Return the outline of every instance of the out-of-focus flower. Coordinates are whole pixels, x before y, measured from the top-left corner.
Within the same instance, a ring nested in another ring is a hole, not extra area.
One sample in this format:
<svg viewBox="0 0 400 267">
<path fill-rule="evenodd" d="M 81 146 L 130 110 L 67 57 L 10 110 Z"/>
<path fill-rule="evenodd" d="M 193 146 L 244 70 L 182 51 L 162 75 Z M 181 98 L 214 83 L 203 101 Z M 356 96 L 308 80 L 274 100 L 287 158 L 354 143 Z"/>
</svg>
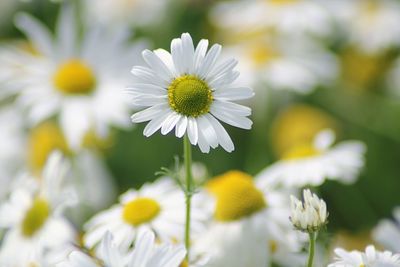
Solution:
<svg viewBox="0 0 400 267">
<path fill-rule="evenodd" d="M 338 73 L 338 65 L 335 57 L 321 46 L 313 42 L 304 39 L 282 37 L 268 33 L 254 37 L 245 37 L 240 42 L 225 46 L 226 54 L 230 56 L 235 55 L 239 60 L 239 70 L 242 74 L 240 80 L 247 83 L 254 84 L 260 81 L 264 82 L 269 86 L 275 89 L 280 89 L 291 90 L 300 93 L 309 93 L 319 85 L 323 85 L 328 84 L 336 80 Z"/>
<path fill-rule="evenodd" d="M 263 182 L 298 187 L 309 185 L 317 186 L 322 184 L 326 179 L 335 180 L 345 183 L 353 183 L 357 178 L 364 164 L 365 145 L 358 141 L 346 141 L 332 146 L 335 136 L 332 131 L 326 130 L 321 132 L 317 135 L 312 143 L 302 143 L 293 147 L 283 155 L 282 159 L 263 170 L 258 176 L 259 182 Z"/>
<path fill-rule="evenodd" d="M 393 214 L 394 220 L 385 219 L 380 221 L 373 231 L 373 237 L 375 241 L 382 245 L 387 249 L 392 250 L 390 251 L 400 252 L 400 208 L 398 207 L 394 209 Z"/>
<path fill-rule="evenodd" d="M 373 239 L 372 239 L 370 231 L 352 232 L 340 230 L 341 231 L 336 232 L 330 243 L 330 248 L 335 248 L 339 247 L 344 249 L 347 250 L 362 250 L 367 246 L 371 244 L 375 245 L 377 243 L 374 243 Z"/>
<path fill-rule="evenodd" d="M 291 213 L 290 220 L 296 229 L 303 232 L 312 233 L 317 232 L 323 227 L 327 224 L 327 220 L 328 214 L 327 210 L 326 203 L 315 194 L 312 194 L 308 188 L 303 191 L 303 199 L 302 201 L 293 196 L 294 195 L 290 196 L 291 202 Z"/>
<path fill-rule="evenodd" d="M 221 46 L 215 43 L 207 53 L 208 40 L 201 40 L 195 50 L 190 34 L 184 33 L 181 37 L 173 40 L 171 44 L 171 54 L 163 49 L 159 49 L 152 52 L 148 50 L 143 51 L 143 57 L 149 67 L 136 66 L 131 70 L 138 82 L 126 90 L 132 97 L 132 104 L 147 108 L 132 115 L 132 121 L 136 123 L 150 121 L 144 129 L 144 136 L 150 136 L 160 129 L 162 134 L 167 134 L 175 128 L 175 135 L 180 138 L 186 133 L 192 145 L 198 145 L 202 153 L 209 153 L 210 147 L 215 148 L 221 145 L 226 151 L 230 152 L 234 150 L 234 144 L 225 129 L 217 119 L 233 126 L 245 129 L 251 129 L 252 121 L 246 117 L 251 115 L 251 109 L 230 101 L 252 98 L 253 94 L 252 89 L 245 87 L 236 87 L 232 84 L 240 74 L 233 70 L 237 63 L 233 58 L 217 64 L 221 50 Z"/>
<path fill-rule="evenodd" d="M 304 262 L 304 256 L 300 252 L 302 245 L 302 238 L 298 232 L 293 231 L 288 218 L 290 214 L 288 201 L 289 196 L 281 192 L 275 191 L 268 187 L 260 188 L 254 183 L 251 176 L 238 171 L 231 171 L 209 181 L 206 187 L 210 194 L 210 208 L 214 214 L 207 231 L 196 240 L 193 247 L 193 253 L 197 255 L 206 254 L 211 258 L 206 265 L 212 267 L 217 266 L 250 267 L 268 266 L 271 262 L 276 262 L 284 266 L 302 266 Z"/>
<path fill-rule="evenodd" d="M 85 246 L 92 248 L 98 245 L 106 231 L 110 231 L 115 237 L 115 242 L 122 250 L 126 250 L 130 247 L 137 237 L 137 233 L 144 229 L 150 230 L 154 232 L 160 240 L 169 242 L 173 240 L 178 241 L 183 240 L 185 220 L 185 201 L 184 194 L 171 179 L 165 177 L 151 184 L 145 184 L 138 190 L 130 190 L 122 195 L 119 203 L 111 207 L 109 210 L 103 211 L 93 217 L 85 226 L 87 230 L 84 239 Z M 201 221 L 205 216 L 202 211 L 193 205 L 192 213 L 193 217 L 191 226 L 194 233 L 202 229 L 202 225 Z"/>
<path fill-rule="evenodd" d="M 272 144 L 275 151 L 278 156 L 282 156 L 288 151 L 299 144 L 312 143 L 316 135 L 324 129 L 331 129 L 337 132 L 339 127 L 338 124 L 333 117 L 326 113 L 322 110 L 315 107 L 304 104 L 295 104 L 286 108 L 281 112 L 278 115 L 275 119 L 272 126 Z"/>
<path fill-rule="evenodd" d="M 16 19 L 16 24 L 28 37 L 37 52 L 35 53 L 13 47 L 3 47 L 0 59 L 2 63 L 0 69 L 7 75 L 1 75 L 0 83 L 7 91 L 15 91 L 18 95 L 16 103 L 29 111 L 27 117 L 31 124 L 35 124 L 55 115 L 59 115 L 60 126 L 71 148 L 76 149 L 81 147 L 85 136 L 90 131 L 94 131 L 97 136 L 103 137 L 108 135 L 110 126 L 129 127 L 129 121 L 126 116 L 130 111 L 121 89 L 128 83 L 129 74 L 120 70 L 126 69 L 134 62 L 139 62 L 139 45 L 127 45 L 128 32 L 122 29 L 116 32 L 109 32 L 99 27 L 86 27 L 84 38 L 80 40 L 74 11 L 70 3 L 65 3 L 61 10 L 57 24 L 55 41 L 47 28 L 35 19 L 26 14 L 19 14 Z"/>
<path fill-rule="evenodd" d="M 368 246 L 364 252 L 356 251 L 351 251 L 349 252 L 340 248 L 335 249 L 336 258 L 334 263 L 329 264 L 328 267 L 382 267 L 396 267 L 400 266 L 400 254 L 393 254 L 392 252 L 388 251 L 381 252 L 376 250 L 374 246 Z"/>
<path fill-rule="evenodd" d="M 171 1 L 167 0 L 104 0 L 100 1 L 94 0 L 87 0 L 83 1 L 85 15 L 90 23 L 100 23 L 107 25 L 119 26 L 128 24 L 135 27 L 140 26 L 144 26 L 152 24 L 156 24 L 161 21 L 167 15 L 166 9 Z"/>
<path fill-rule="evenodd" d="M 114 243 L 112 234 L 107 231 L 102 239 L 98 255 L 98 259 L 93 258 L 83 252 L 77 250 L 72 252 L 64 262 L 57 264 L 57 267 L 97 267 L 101 266 L 114 267 L 179 267 L 185 256 L 186 252 L 185 248 L 181 245 L 174 246 L 169 244 L 165 244 L 157 245 L 154 233 L 150 231 L 144 231 L 139 234 L 133 250 L 128 252 L 123 252 L 119 250 L 118 245 Z"/>
<path fill-rule="evenodd" d="M 213 22 L 224 30 L 228 30 L 235 32 L 251 31 L 258 31 L 262 29 L 270 28 L 281 33 L 293 35 L 305 35 L 309 34 L 320 37 L 329 35 L 332 31 L 333 24 L 330 12 L 318 1 L 310 0 L 254 0 L 250 1 L 233 1 L 220 4 L 213 10 L 211 18 Z"/>
<path fill-rule="evenodd" d="M 392 67 L 388 74 L 387 75 L 387 84 L 390 91 L 394 96 L 400 97 L 400 58 L 397 58 L 394 62 Z"/>
<path fill-rule="evenodd" d="M 356 0 L 352 1 L 342 0 L 336 1 L 320 1 L 330 9 L 333 16 L 335 16 L 339 27 L 345 34 L 348 42 L 368 53 L 378 53 L 391 48 L 395 48 L 400 46 L 400 29 L 398 26 L 400 19 L 400 3 L 395 0 Z"/>
<path fill-rule="evenodd" d="M 67 163 L 63 158 L 60 152 L 56 152 L 51 155 L 41 176 L 36 178 L 30 177 L 23 181 L 20 186 L 11 193 L 9 199 L 0 208 L 0 226 L 6 230 L 0 251 L 0 264 L 3 266 L 31 266 L 42 262 L 45 255 L 51 251 L 76 241 L 76 234 L 71 224 L 62 215 L 66 207 L 76 204 L 76 195 L 74 189 L 67 185 L 65 180 L 69 167 Z"/>
</svg>

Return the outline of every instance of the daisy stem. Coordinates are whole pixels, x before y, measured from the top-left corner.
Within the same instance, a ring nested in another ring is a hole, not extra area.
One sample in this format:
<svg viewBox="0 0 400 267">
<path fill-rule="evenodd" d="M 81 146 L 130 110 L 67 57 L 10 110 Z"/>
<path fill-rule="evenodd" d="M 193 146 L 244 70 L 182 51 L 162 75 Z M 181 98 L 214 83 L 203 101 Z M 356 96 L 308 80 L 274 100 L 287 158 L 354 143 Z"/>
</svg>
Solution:
<svg viewBox="0 0 400 267">
<path fill-rule="evenodd" d="M 315 232 L 311 232 L 310 234 L 309 232 L 309 241 L 310 239 L 309 248 L 309 255 L 308 260 L 307 267 L 312 267 L 313 265 L 314 254 L 315 248 L 315 244 L 316 234 Z"/>
<path fill-rule="evenodd" d="M 191 169 L 192 162 L 192 158 L 191 145 L 188 137 L 187 134 L 184 137 L 184 159 L 186 179 L 186 189 L 185 193 L 186 199 L 186 212 L 185 235 L 185 246 L 187 251 L 186 258 L 189 263 L 190 238 L 190 228 L 191 208 L 192 186 L 193 181 L 192 174 L 192 167 Z"/>
</svg>

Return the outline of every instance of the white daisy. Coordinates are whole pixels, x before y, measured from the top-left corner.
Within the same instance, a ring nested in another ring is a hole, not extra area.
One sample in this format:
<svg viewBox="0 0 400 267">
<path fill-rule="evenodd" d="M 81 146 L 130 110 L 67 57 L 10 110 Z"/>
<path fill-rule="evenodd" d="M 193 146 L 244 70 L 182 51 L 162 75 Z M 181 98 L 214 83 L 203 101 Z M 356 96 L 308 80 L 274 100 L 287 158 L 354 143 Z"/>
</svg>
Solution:
<svg viewBox="0 0 400 267">
<path fill-rule="evenodd" d="M 107 136 L 110 126 L 129 127 L 127 116 L 129 109 L 120 89 L 126 85 L 129 77 L 124 71 L 119 71 L 128 68 L 127 63 L 138 62 L 139 45 L 127 45 L 128 32 L 124 30 L 109 32 L 103 28 L 95 27 L 86 27 L 84 37 L 81 41 L 76 20 L 76 15 L 70 3 L 66 3 L 61 9 L 57 24 L 55 38 L 50 34 L 49 30 L 38 21 L 27 14 L 21 14 L 16 17 L 16 26 L 27 35 L 34 47 L 35 53 L 13 47 L 7 49 L 1 53 L 1 70 L 7 75 L 0 75 L 0 84 L 9 92 L 18 92 L 17 103 L 28 110 L 28 118 L 31 123 L 35 124 L 55 115 L 59 115 L 60 125 L 71 147 L 75 149 L 80 147 L 86 134 L 91 131 L 102 137 Z"/>
<path fill-rule="evenodd" d="M 114 267 L 178 267 L 182 262 L 186 253 L 185 249 L 182 245 L 174 246 L 167 244 L 157 245 L 154 233 L 150 231 L 144 231 L 139 234 L 133 250 L 127 253 L 119 251 L 117 244 L 114 243 L 112 235 L 108 232 L 104 235 L 101 242 L 98 259 L 95 259 L 80 251 L 73 251 L 69 256 L 67 260 L 61 263 L 57 264 L 57 267 L 97 267 L 101 266 Z"/>
<path fill-rule="evenodd" d="M 161 1 L 157 0 L 104 0 L 100 1 L 94 0 L 86 0 L 82 2 L 84 7 L 85 15 L 90 22 L 101 23 L 108 25 L 112 25 L 119 26 L 128 24 L 132 26 L 144 26 L 157 23 L 162 21 L 166 14 L 166 9 L 171 1 L 165 0 Z"/>
<path fill-rule="evenodd" d="M 332 83 L 338 76 L 338 63 L 333 54 L 329 52 L 320 45 L 303 39 L 283 37 L 266 33 L 261 35 L 245 37 L 240 42 L 236 42 L 229 46 L 225 49 L 227 56 L 234 55 L 240 60 L 239 71 L 242 73 L 240 81 L 248 83 L 255 84 L 260 81 L 265 83 L 270 87 L 274 89 L 289 90 L 299 93 L 306 94 L 312 92 L 317 86 Z"/>
<path fill-rule="evenodd" d="M 344 183 L 351 183 L 356 180 L 364 163 L 365 144 L 357 141 L 350 141 L 342 142 L 332 146 L 335 137 L 332 131 L 326 130 L 319 133 L 315 138 L 313 144 L 306 143 L 295 146 L 288 151 L 281 160 L 264 169 L 258 176 L 259 182 L 273 183 L 298 187 L 309 185 L 317 186 L 322 184 L 326 179 L 337 180 Z"/>
<path fill-rule="evenodd" d="M 106 231 L 110 231 L 115 238 L 115 243 L 123 250 L 127 250 L 135 240 L 138 232 L 144 229 L 153 231 L 160 240 L 167 241 L 175 240 L 179 241 L 183 240 L 185 220 L 185 198 L 181 189 L 169 178 L 162 178 L 151 184 L 145 184 L 138 190 L 130 190 L 121 195 L 119 203 L 113 206 L 109 209 L 94 216 L 85 226 L 86 232 L 84 238 L 84 242 L 87 247 L 91 248 L 95 247 L 99 243 Z M 194 204 L 192 212 L 193 215 L 191 225 L 194 233 L 198 232 L 203 229 L 201 221 L 204 217 L 203 213 Z"/>
<path fill-rule="evenodd" d="M 288 219 L 290 212 L 287 194 L 275 191 L 267 187 L 261 188 L 254 184 L 250 175 L 237 171 L 232 171 L 210 180 L 206 187 L 210 194 L 211 209 L 214 214 L 206 231 L 195 242 L 192 248 L 194 255 L 206 255 L 210 257 L 207 266 L 212 267 L 230 266 L 235 267 L 252 267 L 269 266 L 273 261 L 284 266 L 303 266 L 305 258 L 301 251 L 304 235 L 294 230 Z"/>
<path fill-rule="evenodd" d="M 146 121 L 150 121 L 144 129 L 144 136 L 150 136 L 161 128 L 161 133 L 165 135 L 175 128 L 175 135 L 181 138 L 186 132 L 192 145 L 199 145 L 201 152 L 209 153 L 210 147 L 215 148 L 220 145 L 228 152 L 234 151 L 234 145 L 226 131 L 217 119 L 239 128 L 250 129 L 252 124 L 251 120 L 247 118 L 251 113 L 251 109 L 247 107 L 231 102 L 252 97 L 253 93 L 251 89 L 246 87 L 236 87 L 232 85 L 240 73 L 233 70 L 237 63 L 233 58 L 217 65 L 218 58 L 221 51 L 221 46 L 215 43 L 207 53 L 208 40 L 201 40 L 195 50 L 192 38 L 186 33 L 179 38 L 173 40 L 171 44 L 171 53 L 161 49 L 153 51 L 145 50 L 142 55 L 149 67 L 136 66 L 131 70 L 138 82 L 126 90 L 132 97 L 132 104 L 148 108 L 135 114 L 131 117 L 133 122 L 137 123 Z"/>
<path fill-rule="evenodd" d="M 320 1 L 329 8 L 335 17 L 340 28 L 345 34 L 349 43 L 355 45 L 360 48 L 365 52 L 370 53 L 378 53 L 391 48 L 395 48 L 400 46 L 400 31 L 398 24 L 400 17 L 400 3 L 395 0 L 356 0 L 352 1 L 342 0 L 336 1 Z"/>
<path fill-rule="evenodd" d="M 256 31 L 262 29 L 271 28 L 285 34 L 296 35 L 302 35 L 311 34 L 317 36 L 327 36 L 332 33 L 333 25 L 330 12 L 318 1 L 310 0 L 253 0 L 251 1 L 234 1 L 220 4 L 213 10 L 211 18 L 213 22 L 224 29 L 225 28 L 238 32 L 245 31 L 251 29 Z"/>
<path fill-rule="evenodd" d="M 348 252 L 341 248 L 335 249 L 336 258 L 334 263 L 329 264 L 328 267 L 396 267 L 400 266 L 400 254 L 394 254 L 389 251 L 379 252 L 381 251 L 376 251 L 375 247 L 371 245 L 366 248 L 365 252 L 355 251 Z"/>
<path fill-rule="evenodd" d="M 373 231 L 373 239 L 383 246 L 387 249 L 392 250 L 390 251 L 400 252 L 400 207 L 394 208 L 393 214 L 394 220 L 385 219 L 380 221 Z"/>
<path fill-rule="evenodd" d="M 75 193 L 71 187 L 65 186 L 65 177 L 68 170 L 68 165 L 63 159 L 60 153 L 55 152 L 50 158 L 40 178 L 27 178 L 26 186 L 22 185 L 17 189 L 12 192 L 8 200 L 0 208 L 0 226 L 6 229 L 6 231 L 0 251 L 0 265 L 11 267 L 29 266 L 41 262 L 46 253 L 50 250 L 64 246 L 69 243 L 76 241 L 76 233 L 72 226 L 62 215 L 65 208 L 76 203 L 76 197 Z"/>
</svg>

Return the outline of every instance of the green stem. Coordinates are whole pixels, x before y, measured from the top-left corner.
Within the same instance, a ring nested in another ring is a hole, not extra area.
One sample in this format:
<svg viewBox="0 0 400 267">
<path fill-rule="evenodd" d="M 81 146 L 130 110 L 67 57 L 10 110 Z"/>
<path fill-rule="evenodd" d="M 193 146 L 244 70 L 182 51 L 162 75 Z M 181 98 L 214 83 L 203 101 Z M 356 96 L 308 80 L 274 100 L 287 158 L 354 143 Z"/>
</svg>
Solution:
<svg viewBox="0 0 400 267">
<path fill-rule="evenodd" d="M 308 260 L 307 267 L 311 267 L 313 266 L 313 262 L 315 249 L 315 244 L 316 234 L 314 231 L 313 233 L 309 233 L 309 241 L 310 239 L 309 248 L 309 255 Z"/>
<path fill-rule="evenodd" d="M 192 158 L 191 145 L 188 137 L 187 134 L 184 137 L 184 159 L 186 179 L 186 188 L 185 192 L 186 202 L 186 212 L 185 235 L 185 244 L 187 252 L 186 257 L 187 261 L 189 262 L 190 240 L 190 229 L 191 207 L 191 202 L 193 181 L 192 174 Z"/>
</svg>

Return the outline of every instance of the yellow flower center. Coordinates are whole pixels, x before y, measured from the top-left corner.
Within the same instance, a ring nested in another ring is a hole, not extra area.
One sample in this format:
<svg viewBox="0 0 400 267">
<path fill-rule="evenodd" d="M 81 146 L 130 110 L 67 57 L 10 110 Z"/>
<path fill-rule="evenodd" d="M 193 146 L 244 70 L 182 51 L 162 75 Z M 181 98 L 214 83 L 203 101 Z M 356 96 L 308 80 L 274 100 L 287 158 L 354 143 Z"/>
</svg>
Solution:
<svg viewBox="0 0 400 267">
<path fill-rule="evenodd" d="M 148 198 L 142 197 L 144 198 L 138 198 L 129 202 L 124 206 L 123 211 L 123 219 L 128 223 L 134 226 L 137 226 L 151 221 L 156 218 L 159 213 L 161 209 L 160 205 L 154 199 Z"/>
<path fill-rule="evenodd" d="M 215 219 L 224 222 L 238 220 L 258 212 L 266 207 L 266 202 L 262 192 L 257 189 L 252 180 L 252 177 L 240 171 L 231 171 L 213 179 L 207 183 L 207 188 L 216 198 L 216 202 Z"/>
<path fill-rule="evenodd" d="M 196 117 L 208 112 L 211 105 L 213 99 L 212 92 L 204 80 L 192 75 L 187 75 L 177 78 L 172 82 L 168 88 L 168 98 L 169 104 L 173 110 L 181 114 L 192 117 Z"/>
<path fill-rule="evenodd" d="M 289 153 L 289 151 L 302 144 L 311 144 L 316 136 L 321 130 L 328 129 L 337 129 L 337 124 L 333 117 L 318 109 L 310 106 L 301 104 L 292 106 L 281 112 L 275 120 L 272 129 L 272 140 L 275 152 L 281 157 L 284 157 L 284 155 Z"/>
<path fill-rule="evenodd" d="M 184 260 L 180 265 L 179 267 L 189 267 L 189 265 L 187 261 L 188 260 Z"/>
<path fill-rule="evenodd" d="M 48 122 L 39 125 L 33 129 L 30 135 L 28 143 L 28 155 L 29 163 L 31 167 L 34 171 L 40 171 L 43 167 L 47 159 L 51 152 L 55 150 L 59 150 L 67 155 L 71 153 L 69 149 L 66 141 L 61 131 L 55 124 Z"/>
<path fill-rule="evenodd" d="M 86 94 L 92 92 L 96 84 L 96 80 L 93 72 L 91 68 L 83 62 L 77 59 L 72 59 L 62 64 L 57 71 L 54 76 L 54 84 L 57 89 L 63 93 L 68 94 Z"/>
<path fill-rule="evenodd" d="M 263 66 L 267 63 L 275 59 L 279 58 L 279 54 L 271 45 L 264 43 L 259 43 L 252 45 L 249 49 L 249 56 L 251 60 L 256 68 L 259 68 Z"/>
<path fill-rule="evenodd" d="M 31 207 L 28 209 L 22 222 L 22 234 L 27 237 L 31 237 L 32 236 L 39 230 L 40 230 L 46 221 L 48 217 L 50 212 L 50 208 L 48 202 L 45 200 L 40 198 L 36 198 L 33 202 Z"/>
<path fill-rule="evenodd" d="M 277 252 L 278 248 L 278 243 L 275 241 L 274 240 L 270 240 L 269 243 L 270 252 L 273 253 Z"/>
<path fill-rule="evenodd" d="M 104 137 L 100 137 L 93 129 L 90 129 L 85 135 L 82 142 L 82 146 L 86 148 L 91 149 L 105 150 L 109 148 L 113 145 L 113 135 L 109 135 Z"/>
<path fill-rule="evenodd" d="M 313 157 L 321 154 L 321 151 L 317 150 L 312 144 L 306 143 L 308 144 L 300 144 L 293 147 L 286 152 L 282 157 L 282 159 L 287 160 L 293 160 L 311 157 Z"/>
</svg>

